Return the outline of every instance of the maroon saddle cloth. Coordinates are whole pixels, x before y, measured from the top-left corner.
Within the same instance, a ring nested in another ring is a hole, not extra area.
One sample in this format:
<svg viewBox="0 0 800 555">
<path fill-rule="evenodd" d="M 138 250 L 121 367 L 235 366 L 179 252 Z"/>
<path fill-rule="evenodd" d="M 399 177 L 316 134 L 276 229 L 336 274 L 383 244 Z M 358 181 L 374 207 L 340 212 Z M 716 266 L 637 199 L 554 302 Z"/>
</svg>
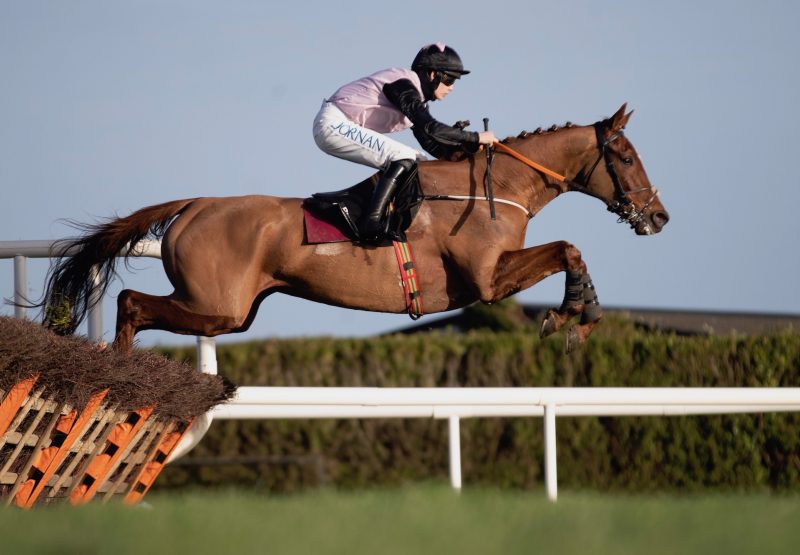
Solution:
<svg viewBox="0 0 800 555">
<path fill-rule="evenodd" d="M 358 223 L 363 213 L 368 210 L 373 190 L 373 180 L 368 179 L 352 187 L 339 191 L 315 194 L 311 197 L 304 199 L 303 205 L 306 244 L 312 244 L 352 241 L 358 241 Z M 405 231 L 410 225 L 422 199 L 418 179 L 416 173 L 399 187 L 393 201 L 393 209 L 389 216 L 389 230 L 387 241 L 395 240 L 406 241 Z"/>
<path fill-rule="evenodd" d="M 346 230 L 342 229 L 341 224 L 337 225 L 331 221 L 326 220 L 324 215 L 317 215 L 313 212 L 304 204 L 303 207 L 305 227 L 306 244 L 314 244 L 338 242 L 352 241 L 354 239 L 349 236 L 347 232 L 352 233 L 352 230 Z"/>
</svg>

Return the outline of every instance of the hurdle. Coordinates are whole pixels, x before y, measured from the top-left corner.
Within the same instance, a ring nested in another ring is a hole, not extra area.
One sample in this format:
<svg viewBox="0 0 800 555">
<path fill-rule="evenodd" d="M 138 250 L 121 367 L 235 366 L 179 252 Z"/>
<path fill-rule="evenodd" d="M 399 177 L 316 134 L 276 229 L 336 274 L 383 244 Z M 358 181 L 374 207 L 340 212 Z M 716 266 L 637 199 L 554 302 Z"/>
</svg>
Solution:
<svg viewBox="0 0 800 555">
<path fill-rule="evenodd" d="M 29 509 L 35 505 L 59 502 L 81 505 L 98 498 L 105 502 L 117 498 L 130 505 L 141 501 L 197 417 L 231 396 L 234 389 L 219 377 L 196 372 L 193 368 L 150 353 L 134 353 L 126 357 L 110 350 L 101 351 L 89 341 L 78 338 L 61 338 L 27 320 L 0 317 L 0 504 Z M 158 372 L 159 379 L 151 383 L 149 372 Z M 77 367 L 72 375 L 70 365 Z"/>
</svg>

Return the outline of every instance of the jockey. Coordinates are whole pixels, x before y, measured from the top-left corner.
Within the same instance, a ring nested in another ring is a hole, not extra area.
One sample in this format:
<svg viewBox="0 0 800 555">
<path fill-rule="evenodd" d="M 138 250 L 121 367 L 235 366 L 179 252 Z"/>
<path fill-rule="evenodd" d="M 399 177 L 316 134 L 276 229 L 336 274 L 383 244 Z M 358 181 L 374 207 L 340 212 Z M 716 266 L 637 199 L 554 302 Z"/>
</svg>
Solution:
<svg viewBox="0 0 800 555">
<path fill-rule="evenodd" d="M 417 158 L 424 159 L 424 155 L 412 148 L 384 135 L 411 127 L 415 136 L 425 150 L 437 158 L 454 159 L 464 152 L 472 154 L 478 151 L 480 144 L 490 145 L 497 140 L 491 131 L 471 132 L 439 122 L 429 114 L 427 102 L 443 99 L 452 91 L 455 83 L 462 75 L 469 74 L 455 50 L 441 42 L 423 47 L 415 57 L 410 69 L 402 68 L 385 69 L 341 87 L 329 98 L 324 101 L 314 121 L 313 131 L 316 144 L 326 153 L 384 171 L 374 190 L 368 212 L 359 224 L 359 237 L 364 242 L 377 243 L 386 232 L 386 209 L 398 185 L 415 171 Z"/>
</svg>

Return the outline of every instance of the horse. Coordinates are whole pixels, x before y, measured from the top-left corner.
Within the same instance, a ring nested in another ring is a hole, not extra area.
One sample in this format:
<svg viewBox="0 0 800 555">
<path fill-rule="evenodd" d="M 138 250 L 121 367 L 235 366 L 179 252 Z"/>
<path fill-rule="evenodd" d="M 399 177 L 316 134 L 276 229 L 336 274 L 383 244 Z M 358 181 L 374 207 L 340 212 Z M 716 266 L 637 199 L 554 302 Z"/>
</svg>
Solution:
<svg viewBox="0 0 800 555">
<path fill-rule="evenodd" d="M 47 325 L 63 334 L 73 333 L 98 295 L 94 290 L 95 271 L 101 276 L 100 296 L 115 275 L 118 256 L 128 257 L 139 242 L 148 237 L 161 238 L 162 265 L 175 291 L 160 297 L 124 288 L 118 295 L 114 349 L 130 352 L 137 331 L 155 329 L 190 335 L 210 336 L 247 331 L 265 297 L 277 292 L 339 307 L 399 314 L 409 310 L 393 248 L 350 242 L 310 244 L 304 239 L 303 199 L 254 195 L 235 197 L 203 197 L 175 200 L 143 208 L 127 216 L 83 226 L 84 234 L 58 243 L 63 255 L 51 265 L 42 302 Z M 434 160 L 419 162 L 418 177 L 423 199 L 405 235 L 413 250 L 419 288 L 424 298 L 425 314 L 458 309 L 476 302 L 495 303 L 559 272 L 567 272 L 562 306 L 547 311 L 540 330 L 542 338 L 559 330 L 574 317 L 582 316 L 567 333 L 567 351 L 586 341 L 603 314 L 580 250 L 566 240 L 524 248 L 526 225 L 546 204 L 567 191 L 577 191 L 598 198 L 638 235 L 657 234 L 670 219 L 634 148 L 623 132 L 631 114 L 624 103 L 613 116 L 586 126 L 568 124 L 504 139 L 492 148 L 491 179 L 494 201 L 484 194 L 489 159 L 479 152 L 456 161 Z M 56 324 L 53 316 L 60 309 L 69 311 L 67 323 Z M 534 157 L 541 166 L 521 162 Z M 571 178 L 554 179 L 555 171 Z M 490 203 L 498 216 L 490 219 Z"/>
</svg>

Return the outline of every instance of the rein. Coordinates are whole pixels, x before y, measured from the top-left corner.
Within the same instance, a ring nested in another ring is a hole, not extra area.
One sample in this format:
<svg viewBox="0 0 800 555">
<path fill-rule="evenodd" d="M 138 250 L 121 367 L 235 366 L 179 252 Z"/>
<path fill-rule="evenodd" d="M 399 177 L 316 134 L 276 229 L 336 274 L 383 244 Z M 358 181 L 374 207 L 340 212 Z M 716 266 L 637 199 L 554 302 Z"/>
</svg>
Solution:
<svg viewBox="0 0 800 555">
<path fill-rule="evenodd" d="M 500 142 L 495 142 L 492 147 L 500 150 L 505 153 L 510 155 L 520 161 L 532 168 L 553 178 L 560 182 L 564 182 L 571 185 L 573 183 L 562 175 L 539 164 L 531 160 L 515 150 Z"/>
<path fill-rule="evenodd" d="M 494 149 L 498 149 L 522 162 L 532 168 L 569 185 L 580 187 L 562 175 L 539 164 L 531 160 L 515 150 L 500 142 L 495 142 L 491 147 L 486 149 L 487 153 L 487 181 L 491 184 L 491 165 L 493 158 L 491 154 Z M 494 202 L 513 206 L 523 211 L 529 219 L 533 217 L 533 213 L 527 208 L 520 204 L 513 201 L 495 197 L 491 194 L 487 196 L 436 195 L 424 195 L 423 200 L 479 200 L 488 201 L 491 207 Z"/>
</svg>

